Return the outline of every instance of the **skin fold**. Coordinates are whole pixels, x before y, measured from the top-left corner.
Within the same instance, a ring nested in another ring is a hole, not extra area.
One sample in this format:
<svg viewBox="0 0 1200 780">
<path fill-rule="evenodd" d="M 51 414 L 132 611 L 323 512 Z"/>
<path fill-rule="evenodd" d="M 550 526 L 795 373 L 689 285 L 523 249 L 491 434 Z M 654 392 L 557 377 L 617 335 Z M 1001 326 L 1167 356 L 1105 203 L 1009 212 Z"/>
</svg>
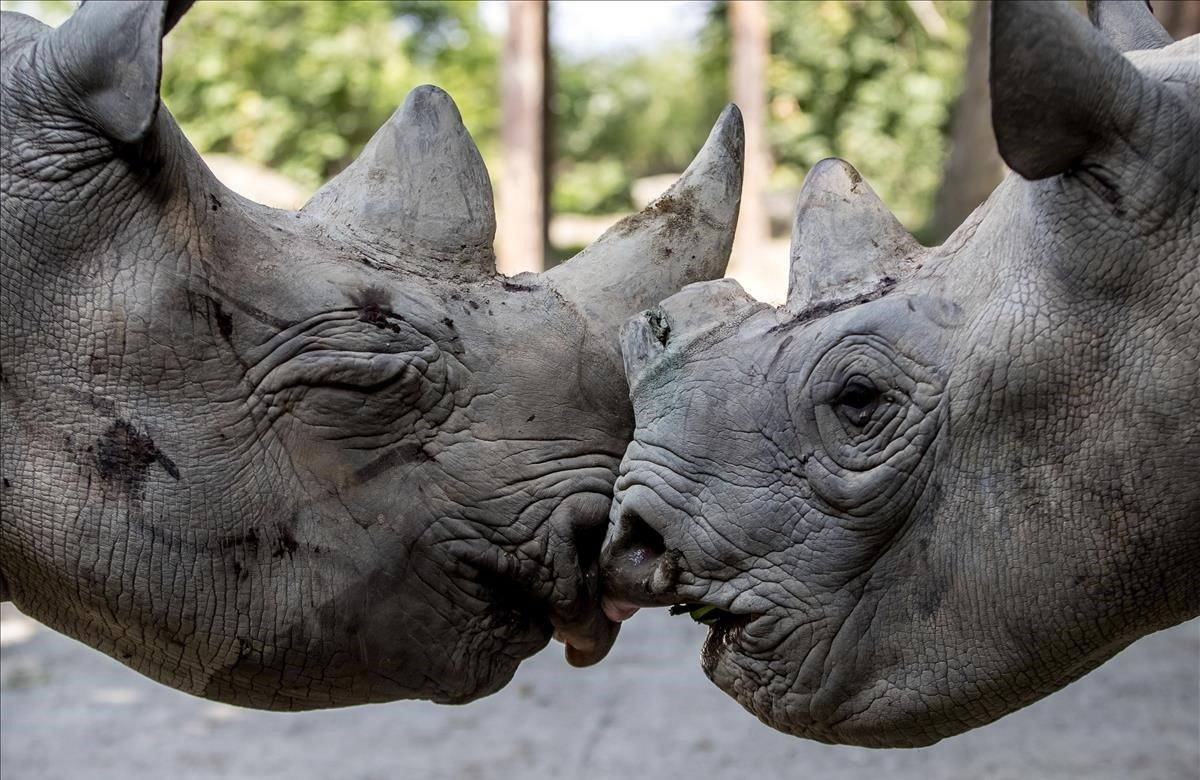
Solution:
<svg viewBox="0 0 1200 780">
<path fill-rule="evenodd" d="M 435 87 L 416 88 L 354 163 L 297 212 L 270 209 L 242 199 L 215 180 L 158 99 L 161 39 L 183 14 L 186 3 L 86 3 L 58 30 L 18 14 L 3 14 L 0 173 L 3 249 L 0 594 L 32 616 L 166 684 L 197 695 L 253 707 L 289 710 L 411 698 L 460 703 L 496 691 L 557 632 L 574 664 L 603 658 L 618 630 L 600 611 L 597 560 L 620 456 L 632 433 L 632 418 L 617 340 L 620 322 L 689 282 L 720 277 L 727 261 L 740 195 L 742 132 L 737 109 L 728 108 L 693 164 L 671 191 L 551 272 L 506 278 L 495 272 L 491 244 L 495 224 L 488 175 L 450 97 Z"/>
<path fill-rule="evenodd" d="M 1200 355 L 1200 36 L 1172 44 L 1140 3 L 1093 4 L 1100 31 L 1064 3 L 995 2 L 992 15 L 991 110 L 1001 153 L 1014 172 L 943 246 L 927 250 L 913 241 L 851 166 L 828 159 L 811 170 L 797 208 L 788 304 L 778 309 L 756 302 L 729 280 L 692 285 L 628 323 L 621 338 L 637 424 L 622 463 L 602 562 L 608 615 L 624 619 L 637 607 L 684 603 L 717 607 L 700 660 L 711 680 L 771 727 L 808 739 L 871 746 L 922 746 L 994 720 L 1072 682 L 1145 634 L 1182 622 L 1200 612 L 1200 427 L 1194 406 Z M 1113 24 L 1113 41 L 1147 47 L 1122 54 L 1105 36 Z"/>
</svg>

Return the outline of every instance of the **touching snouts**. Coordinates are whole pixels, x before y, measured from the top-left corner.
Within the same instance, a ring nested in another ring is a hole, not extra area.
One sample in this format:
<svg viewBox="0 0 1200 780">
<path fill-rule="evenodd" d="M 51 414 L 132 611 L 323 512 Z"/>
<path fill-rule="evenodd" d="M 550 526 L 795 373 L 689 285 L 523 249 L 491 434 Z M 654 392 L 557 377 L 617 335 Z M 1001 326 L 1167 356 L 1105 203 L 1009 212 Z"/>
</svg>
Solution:
<svg viewBox="0 0 1200 780">
<path fill-rule="evenodd" d="M 661 519 L 664 515 L 656 506 L 657 501 L 651 490 L 643 485 L 635 485 L 626 490 L 618 492 L 613 509 L 614 518 L 609 537 L 601 553 L 600 563 L 603 585 L 602 608 L 609 619 L 618 622 L 627 619 L 641 607 L 668 606 L 681 601 L 677 592 L 681 555 L 669 547 L 662 532 Z"/>
</svg>

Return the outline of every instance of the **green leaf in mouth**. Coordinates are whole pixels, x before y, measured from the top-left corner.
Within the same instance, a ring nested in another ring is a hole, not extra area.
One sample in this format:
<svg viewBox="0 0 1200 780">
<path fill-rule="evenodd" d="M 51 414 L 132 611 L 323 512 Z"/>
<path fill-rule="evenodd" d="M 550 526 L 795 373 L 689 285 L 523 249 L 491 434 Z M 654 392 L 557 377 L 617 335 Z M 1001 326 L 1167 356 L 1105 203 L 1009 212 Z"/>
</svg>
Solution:
<svg viewBox="0 0 1200 780">
<path fill-rule="evenodd" d="M 695 622 L 709 626 L 716 624 L 720 619 L 730 616 L 729 613 L 713 605 L 701 604 L 680 604 L 670 607 L 669 612 L 674 616 L 687 613 Z"/>
</svg>

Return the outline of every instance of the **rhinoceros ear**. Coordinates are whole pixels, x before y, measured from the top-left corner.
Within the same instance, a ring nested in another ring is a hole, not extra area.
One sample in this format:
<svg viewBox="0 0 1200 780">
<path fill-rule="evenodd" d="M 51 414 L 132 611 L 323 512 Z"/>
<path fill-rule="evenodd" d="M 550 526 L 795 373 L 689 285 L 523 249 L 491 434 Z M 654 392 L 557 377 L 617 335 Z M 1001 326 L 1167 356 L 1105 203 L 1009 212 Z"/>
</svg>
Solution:
<svg viewBox="0 0 1200 780">
<path fill-rule="evenodd" d="M 165 2 L 134 2 L 130 0 L 91 1 L 86 2 L 60 27 L 54 31 L 50 40 L 53 76 L 84 119 L 94 125 L 107 136 L 122 143 L 134 143 L 143 139 L 154 121 L 159 105 L 159 84 L 161 73 L 161 40 L 192 4 L 193 0 L 169 0 Z"/>
<path fill-rule="evenodd" d="M 1148 0 L 1087 0 L 1088 18 L 1121 51 L 1141 50 L 1162 48 L 1172 43 L 1173 39 L 1155 18 Z"/>
<path fill-rule="evenodd" d="M 880 293 L 913 272 L 924 249 L 897 220 L 862 177 L 848 162 L 834 158 L 819 161 L 807 175 L 798 201 L 791 242 L 788 309 L 797 313 L 811 307 L 834 304 Z"/>
<path fill-rule="evenodd" d="M 632 315 L 655 304 L 690 283 L 722 277 L 729 258 L 740 204 L 745 134 L 739 109 L 730 103 L 720 115 L 705 144 L 681 177 L 662 195 L 640 212 L 617 223 L 576 257 L 544 273 L 557 289 L 587 312 L 590 319 L 611 334 L 614 347 L 621 325 Z"/>
<path fill-rule="evenodd" d="M 415 88 L 382 128 L 378 130 L 355 161 L 315 194 L 303 210 L 359 233 L 367 239 L 440 259 L 460 259 L 479 264 L 488 272 L 494 271 L 493 239 L 495 231 L 495 214 L 490 180 L 479 151 L 470 136 L 452 99 L 441 89 L 428 85 Z"/>
<path fill-rule="evenodd" d="M 1138 121 L 1153 85 L 1101 34 L 1065 3 L 1054 0 L 1009 0 L 992 4 L 990 79 L 993 126 L 1000 153 L 1007 164 L 1024 178 L 1034 180 L 1055 176 L 1075 166 L 1089 153 L 1116 139 L 1136 139 Z"/>
</svg>

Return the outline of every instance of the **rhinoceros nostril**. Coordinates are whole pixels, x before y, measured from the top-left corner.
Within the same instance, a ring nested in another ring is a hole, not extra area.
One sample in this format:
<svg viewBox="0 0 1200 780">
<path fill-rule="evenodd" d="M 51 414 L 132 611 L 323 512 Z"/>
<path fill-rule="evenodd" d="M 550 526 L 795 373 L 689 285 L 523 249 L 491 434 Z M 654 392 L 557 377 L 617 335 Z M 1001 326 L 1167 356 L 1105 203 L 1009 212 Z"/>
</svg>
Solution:
<svg viewBox="0 0 1200 780">
<path fill-rule="evenodd" d="M 668 606 L 681 600 L 675 591 L 679 570 L 678 555 L 672 550 L 668 550 L 663 535 L 628 505 L 621 514 L 616 534 L 602 553 L 601 571 L 604 578 L 604 589 L 611 619 L 619 619 L 624 610 L 631 607 L 654 606 Z"/>
<path fill-rule="evenodd" d="M 591 570 L 597 563 L 606 532 L 604 525 L 596 524 L 577 527 L 574 536 L 574 542 L 580 570 L 585 573 Z"/>
<path fill-rule="evenodd" d="M 667 550 L 662 535 L 653 528 L 636 512 L 627 510 L 621 517 L 622 531 L 618 538 L 617 548 L 614 552 L 625 560 L 628 566 L 638 567 L 659 557 Z"/>
</svg>

